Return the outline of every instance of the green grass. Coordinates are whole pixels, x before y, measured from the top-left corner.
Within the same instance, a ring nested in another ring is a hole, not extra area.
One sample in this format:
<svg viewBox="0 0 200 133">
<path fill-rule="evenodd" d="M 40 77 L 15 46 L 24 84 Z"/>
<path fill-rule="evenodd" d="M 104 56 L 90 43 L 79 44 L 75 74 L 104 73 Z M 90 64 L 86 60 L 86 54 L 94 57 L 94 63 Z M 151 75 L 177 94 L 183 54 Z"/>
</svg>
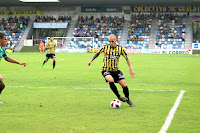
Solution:
<svg viewBox="0 0 200 133">
<path fill-rule="evenodd" d="M 19 51 L 22 52 L 39 52 L 40 50 L 39 51 L 39 46 L 25 46 Z"/>
<path fill-rule="evenodd" d="M 109 105 L 112 99 L 116 98 L 112 91 L 108 89 L 88 89 L 91 88 L 110 88 L 101 74 L 102 55 L 95 60 L 90 67 L 87 66 L 87 62 L 92 58 L 93 54 L 87 53 L 56 53 L 56 70 L 52 71 L 52 60 L 49 60 L 41 69 L 41 65 L 45 58 L 45 54 L 35 53 L 13 53 L 8 55 L 19 61 L 28 62 L 27 67 L 9 63 L 3 60 L 0 62 L 1 70 L 0 74 L 2 75 L 7 86 L 0 97 L 0 101 L 5 103 L 0 105 L 0 132 L 5 133 L 55 133 L 53 132 L 78 133 L 142 133 L 159 132 L 168 114 L 179 94 L 181 89 L 186 91 L 174 116 L 174 118 L 167 132 L 172 133 L 196 133 L 200 132 L 200 89 L 200 57 L 195 55 L 163 55 L 129 54 L 136 76 L 133 80 L 131 77 L 125 60 L 121 57 L 119 66 L 120 70 L 124 73 L 129 89 L 143 89 L 141 90 L 130 90 L 130 97 L 137 107 L 132 108 L 126 103 L 122 103 L 121 109 L 111 109 Z M 120 93 L 123 94 L 121 87 L 117 85 Z M 147 91 L 149 90 L 166 90 L 164 91 Z"/>
</svg>

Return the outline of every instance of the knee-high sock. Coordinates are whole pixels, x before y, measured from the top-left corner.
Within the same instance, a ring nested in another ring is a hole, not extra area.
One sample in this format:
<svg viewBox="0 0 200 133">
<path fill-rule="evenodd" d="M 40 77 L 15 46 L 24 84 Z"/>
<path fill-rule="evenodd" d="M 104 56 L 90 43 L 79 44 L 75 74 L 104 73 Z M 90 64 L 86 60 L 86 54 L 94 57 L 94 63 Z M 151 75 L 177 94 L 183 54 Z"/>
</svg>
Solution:
<svg viewBox="0 0 200 133">
<path fill-rule="evenodd" d="M 120 95 L 118 91 L 116 86 L 115 86 L 114 82 L 110 82 L 112 83 L 109 83 L 110 87 L 115 94 L 119 99 Z"/>
<path fill-rule="evenodd" d="M 127 86 L 123 88 L 123 92 L 126 98 L 128 98 L 129 101 L 129 90 Z"/>
<path fill-rule="evenodd" d="M 44 61 L 43 64 L 44 65 L 47 61 Z"/>
<path fill-rule="evenodd" d="M 0 88 L 0 95 L 1 93 L 2 92 L 4 88 Z"/>
<path fill-rule="evenodd" d="M 53 61 L 53 68 L 55 68 L 55 61 Z"/>
<path fill-rule="evenodd" d="M 0 95 L 1 93 L 4 88 L 0 88 Z M 1 79 L 0 81 L 0 85 L 2 83 Z"/>
</svg>

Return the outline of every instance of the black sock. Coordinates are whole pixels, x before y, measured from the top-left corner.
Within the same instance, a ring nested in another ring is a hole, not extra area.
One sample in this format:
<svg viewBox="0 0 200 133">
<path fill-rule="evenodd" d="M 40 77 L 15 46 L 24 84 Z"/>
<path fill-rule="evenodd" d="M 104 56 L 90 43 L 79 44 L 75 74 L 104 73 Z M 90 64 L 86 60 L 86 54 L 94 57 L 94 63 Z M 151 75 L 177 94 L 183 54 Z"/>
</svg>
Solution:
<svg viewBox="0 0 200 133">
<path fill-rule="evenodd" d="M 117 97 L 119 98 L 120 96 L 116 86 L 115 86 L 114 82 L 110 82 L 112 83 L 109 83 L 110 87 Z"/>
<path fill-rule="evenodd" d="M 128 98 L 129 101 L 129 90 L 127 86 L 123 88 L 123 92 L 126 98 Z"/>
<path fill-rule="evenodd" d="M 44 61 L 43 64 L 44 65 L 47 61 Z"/>
<path fill-rule="evenodd" d="M 0 95 L 1 93 L 2 92 L 4 88 L 0 88 Z"/>
<path fill-rule="evenodd" d="M 53 70 L 55 67 L 55 61 L 53 61 Z"/>
</svg>

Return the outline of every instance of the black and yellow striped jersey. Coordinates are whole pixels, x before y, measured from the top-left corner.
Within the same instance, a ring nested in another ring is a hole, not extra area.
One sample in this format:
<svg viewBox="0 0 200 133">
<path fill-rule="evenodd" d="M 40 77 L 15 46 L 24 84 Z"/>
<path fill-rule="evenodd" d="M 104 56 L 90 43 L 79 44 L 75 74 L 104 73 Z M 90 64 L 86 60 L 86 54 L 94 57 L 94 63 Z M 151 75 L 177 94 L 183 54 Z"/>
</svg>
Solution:
<svg viewBox="0 0 200 133">
<path fill-rule="evenodd" d="M 46 52 L 48 54 L 55 54 L 55 51 L 56 43 L 54 42 L 49 41 L 49 43 L 48 41 L 45 47 L 47 47 L 51 46 L 51 48 L 48 48 Z"/>
<path fill-rule="evenodd" d="M 98 53 L 101 54 L 103 51 L 104 53 L 104 55 L 102 67 L 102 71 L 116 71 L 118 70 L 118 66 L 120 55 L 124 55 L 123 56 L 126 60 L 128 57 L 126 52 L 124 48 L 120 46 L 117 45 L 115 48 L 113 48 L 109 45 L 105 45 L 107 46 L 104 46 L 100 49 Z"/>
</svg>

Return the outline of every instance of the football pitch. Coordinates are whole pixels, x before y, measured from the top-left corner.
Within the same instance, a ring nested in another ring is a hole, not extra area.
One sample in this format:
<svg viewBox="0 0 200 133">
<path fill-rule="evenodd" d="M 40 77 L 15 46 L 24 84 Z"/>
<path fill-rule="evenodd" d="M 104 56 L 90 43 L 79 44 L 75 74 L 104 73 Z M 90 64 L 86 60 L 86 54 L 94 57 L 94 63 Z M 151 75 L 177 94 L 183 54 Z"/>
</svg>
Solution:
<svg viewBox="0 0 200 133">
<path fill-rule="evenodd" d="M 122 102 L 121 109 L 111 109 L 110 104 L 111 100 L 116 99 L 114 93 L 110 90 L 108 85 L 101 74 L 101 67 L 103 58 L 103 54 L 93 61 L 92 66 L 87 66 L 88 61 L 92 58 L 93 53 L 56 53 L 56 69 L 52 71 L 53 61 L 50 59 L 42 68 L 41 65 L 45 58 L 45 54 L 35 53 L 12 53 L 8 56 L 21 62 L 25 62 L 29 65 L 25 67 L 15 64 L 6 62 L 3 58 L 0 63 L 1 75 L 3 76 L 6 87 L 0 96 L 0 102 L 5 103 L 0 105 L 0 133 L 92 133 L 153 133 L 162 132 L 161 128 L 165 126 L 168 133 L 196 133 L 200 132 L 200 56 L 194 55 L 161 55 L 139 54 L 129 54 L 136 76 L 133 80 L 129 73 L 129 69 L 124 58 L 121 56 L 119 65 L 119 69 L 123 72 L 130 90 L 130 98 L 137 107 L 131 107 L 126 103 Z M 117 84 L 118 89 L 121 95 L 123 95 L 122 88 Z"/>
</svg>

